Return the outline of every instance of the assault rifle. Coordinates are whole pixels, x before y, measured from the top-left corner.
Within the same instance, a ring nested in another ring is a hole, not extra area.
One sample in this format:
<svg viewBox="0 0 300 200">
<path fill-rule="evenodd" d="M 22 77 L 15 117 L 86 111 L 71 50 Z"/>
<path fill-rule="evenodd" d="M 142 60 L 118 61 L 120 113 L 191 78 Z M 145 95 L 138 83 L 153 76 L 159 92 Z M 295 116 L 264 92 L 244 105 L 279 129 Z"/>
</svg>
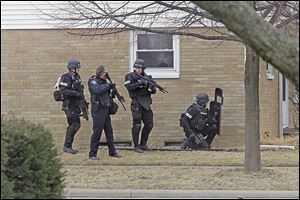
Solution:
<svg viewBox="0 0 300 200">
<path fill-rule="evenodd" d="M 120 95 L 116 88 L 115 87 L 116 91 L 116 95 L 119 101 L 122 105 L 125 111 L 126 111 L 126 109 L 123 103 L 124 101 L 125 103 L 125 101 L 124 97 Z M 106 76 L 107 78 L 110 82 L 110 83 L 114 84 L 113 83 L 109 75 L 108 74 L 107 72 Z"/>
<path fill-rule="evenodd" d="M 151 84 L 156 86 L 160 91 L 164 93 L 168 93 L 168 91 L 164 88 L 158 84 L 152 79 L 145 77 L 139 74 L 135 73 L 135 75 L 142 79 L 146 80 L 147 81 Z"/>
<path fill-rule="evenodd" d="M 79 107 L 82 112 L 83 113 L 79 115 L 82 116 L 83 116 L 84 119 L 89 120 L 88 113 L 89 106 L 88 108 L 89 103 L 87 102 L 85 101 L 87 100 L 80 100 L 79 103 Z"/>
</svg>

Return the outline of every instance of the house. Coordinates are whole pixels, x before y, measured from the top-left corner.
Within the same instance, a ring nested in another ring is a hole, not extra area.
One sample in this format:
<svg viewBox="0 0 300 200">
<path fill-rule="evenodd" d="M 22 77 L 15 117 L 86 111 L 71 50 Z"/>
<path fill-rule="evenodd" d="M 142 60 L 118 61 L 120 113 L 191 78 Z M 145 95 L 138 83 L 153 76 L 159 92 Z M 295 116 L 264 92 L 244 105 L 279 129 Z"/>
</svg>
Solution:
<svg viewBox="0 0 300 200">
<path fill-rule="evenodd" d="M 47 2 L 13 1 L 1 1 L 1 115 L 13 115 L 35 122 L 45 124 L 52 132 L 57 145 L 62 146 L 64 140 L 67 123 L 65 115 L 61 110 L 61 103 L 55 102 L 52 94 L 54 85 L 59 75 L 67 71 L 66 64 L 71 57 L 79 60 L 82 66 L 80 72 L 85 88 L 85 96 L 89 102 L 89 93 L 87 87 L 87 80 L 94 74 L 98 65 L 103 64 L 107 66 L 112 80 L 116 82 L 119 93 L 125 97 L 126 112 L 121 106 L 118 113 L 112 117 L 115 142 L 131 142 L 131 124 L 130 99 L 124 85 L 124 75 L 131 71 L 134 60 L 138 57 L 146 60 L 148 66 L 147 73 L 152 75 L 159 84 L 166 87 L 169 93 L 165 94 L 158 92 L 153 97 L 154 127 L 150 136 L 149 143 L 153 146 L 162 146 L 168 143 L 181 141 L 184 135 L 182 129 L 179 125 L 179 117 L 193 101 L 197 93 L 206 92 L 213 99 L 215 87 L 222 88 L 224 93 L 224 103 L 222 112 L 221 135 L 216 137 L 212 145 L 217 148 L 238 147 L 244 147 L 245 111 L 244 72 L 245 54 L 245 48 L 241 43 L 226 41 L 222 42 L 205 40 L 192 37 L 145 33 L 130 31 L 121 33 L 115 36 L 95 37 L 82 37 L 68 34 L 66 30 L 53 27 L 37 16 L 36 4 L 47 10 Z M 289 99 L 292 90 L 287 79 L 269 64 L 261 60 L 260 65 L 260 130 L 261 138 L 270 137 L 283 137 L 283 128 L 298 126 L 299 116 L 292 112 L 292 103 Z M 76 135 L 75 144 L 81 148 L 88 148 L 92 131 L 92 120 L 87 121 L 81 120 L 82 127 Z M 102 140 L 106 137 L 102 136 Z"/>
</svg>

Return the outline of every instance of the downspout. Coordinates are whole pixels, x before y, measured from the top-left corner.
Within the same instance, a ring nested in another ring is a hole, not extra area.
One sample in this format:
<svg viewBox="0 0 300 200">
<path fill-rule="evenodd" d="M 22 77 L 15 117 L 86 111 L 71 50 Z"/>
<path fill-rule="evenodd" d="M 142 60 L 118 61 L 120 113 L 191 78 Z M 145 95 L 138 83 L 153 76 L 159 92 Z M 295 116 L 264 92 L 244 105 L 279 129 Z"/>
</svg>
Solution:
<svg viewBox="0 0 300 200">
<path fill-rule="evenodd" d="M 283 110 L 282 104 L 283 98 L 282 93 L 283 95 L 283 90 L 282 85 L 283 87 L 282 79 L 282 75 L 279 71 L 278 73 L 279 73 L 278 79 L 279 93 L 278 97 L 279 97 L 278 101 L 279 107 L 278 105 L 279 109 L 279 114 L 278 118 L 279 124 L 278 122 L 279 128 L 278 126 L 279 134 L 279 138 L 282 139 L 283 139 L 283 112 L 282 108 Z"/>
</svg>

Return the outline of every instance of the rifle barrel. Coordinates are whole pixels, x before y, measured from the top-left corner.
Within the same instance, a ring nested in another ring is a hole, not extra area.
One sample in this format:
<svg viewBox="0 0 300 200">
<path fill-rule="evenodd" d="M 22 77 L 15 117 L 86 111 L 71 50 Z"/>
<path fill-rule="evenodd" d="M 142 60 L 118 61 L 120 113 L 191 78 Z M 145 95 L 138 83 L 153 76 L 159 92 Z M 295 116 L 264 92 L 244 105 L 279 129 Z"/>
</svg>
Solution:
<svg viewBox="0 0 300 200">
<path fill-rule="evenodd" d="M 115 87 L 116 91 L 116 94 L 117 98 L 122 105 L 125 111 L 126 111 L 126 109 L 123 103 L 124 101 L 125 103 L 125 101 L 124 97 L 120 95 L 116 88 Z M 108 76 L 108 72 L 107 75 L 106 75 L 108 79 L 110 82 L 111 83 L 113 83 L 109 75 Z"/>
<path fill-rule="evenodd" d="M 139 74 L 135 73 L 137 76 L 152 83 L 153 84 L 162 92 L 164 93 L 168 93 L 168 91 L 164 88 L 158 84 L 153 80 L 151 80 Z"/>
</svg>

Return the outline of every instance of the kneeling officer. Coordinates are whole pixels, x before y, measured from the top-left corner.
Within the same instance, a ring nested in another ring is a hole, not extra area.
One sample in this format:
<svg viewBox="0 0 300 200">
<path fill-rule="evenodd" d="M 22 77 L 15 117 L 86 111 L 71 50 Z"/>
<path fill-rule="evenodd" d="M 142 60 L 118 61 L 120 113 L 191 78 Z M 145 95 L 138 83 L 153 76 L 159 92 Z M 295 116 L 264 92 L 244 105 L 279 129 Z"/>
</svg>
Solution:
<svg viewBox="0 0 300 200">
<path fill-rule="evenodd" d="M 186 112 L 182 114 L 180 121 L 180 126 L 182 126 L 184 130 L 186 138 L 184 139 L 180 149 L 185 150 L 188 148 L 192 149 L 205 150 L 209 150 L 213 139 L 216 133 L 215 119 L 211 119 L 214 121 L 209 120 L 209 114 L 207 106 L 209 101 L 209 96 L 205 93 L 199 93 L 196 97 L 196 101 L 188 108 Z M 206 139 L 203 137 L 207 136 Z"/>
<path fill-rule="evenodd" d="M 101 64 L 96 71 L 96 76 L 91 77 L 88 82 L 89 90 L 91 97 L 91 112 L 93 120 L 93 133 L 91 137 L 90 150 L 89 154 L 89 158 L 93 160 L 99 160 L 97 153 L 99 148 L 101 135 L 104 128 L 104 130 L 109 150 L 109 156 L 116 157 L 121 157 L 116 151 L 114 144 L 113 132 L 110 115 L 110 111 L 112 106 L 112 99 L 115 95 L 116 91 L 115 85 L 106 81 L 107 75 L 106 68 Z"/>
</svg>

